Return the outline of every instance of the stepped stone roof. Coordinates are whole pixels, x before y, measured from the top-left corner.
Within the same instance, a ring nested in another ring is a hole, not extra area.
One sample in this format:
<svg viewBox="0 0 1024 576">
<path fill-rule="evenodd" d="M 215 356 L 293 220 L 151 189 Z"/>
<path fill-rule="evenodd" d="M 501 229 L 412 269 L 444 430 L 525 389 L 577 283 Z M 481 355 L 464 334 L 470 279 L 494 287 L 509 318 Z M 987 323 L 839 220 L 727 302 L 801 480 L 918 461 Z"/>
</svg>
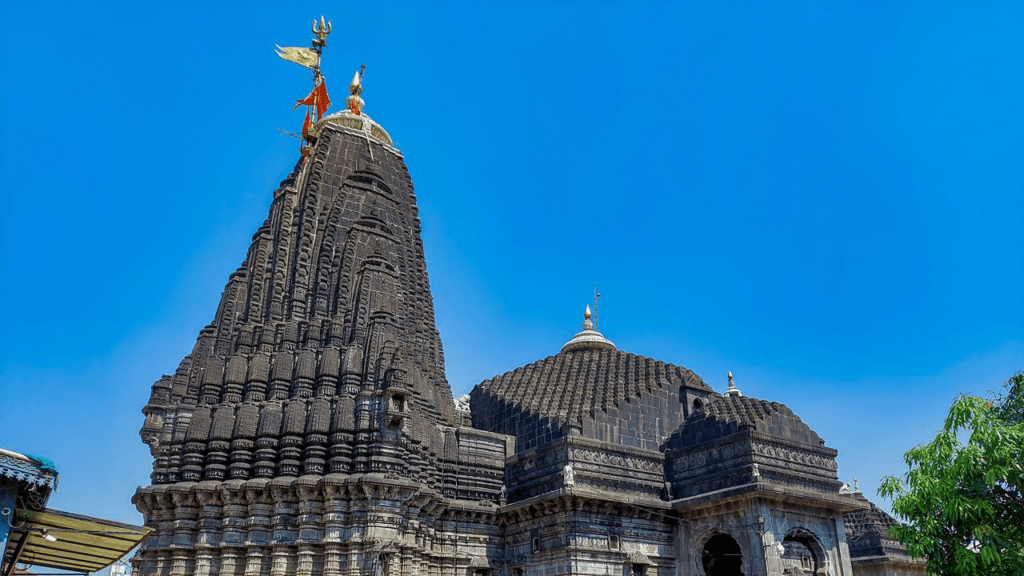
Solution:
<svg viewBox="0 0 1024 576">
<path fill-rule="evenodd" d="M 688 393 L 703 397 L 714 392 L 697 374 L 685 368 L 616 349 L 613 344 L 588 326 L 589 318 L 580 332 L 556 354 L 485 381 L 475 387 L 470 395 L 473 425 L 481 429 L 515 436 L 519 452 L 536 448 L 554 439 L 574 433 L 597 440 L 654 451 L 681 424 L 686 414 Z"/>
<path fill-rule="evenodd" d="M 678 444 L 693 445 L 721 437 L 728 436 L 745 429 L 812 446 L 822 446 L 825 442 L 784 404 L 749 397 L 732 395 L 715 398 L 696 410 L 670 442 L 674 447 Z"/>
<path fill-rule="evenodd" d="M 666 475 L 674 498 L 686 498 L 728 488 L 763 482 L 836 496 L 841 485 L 836 476 L 835 450 L 824 445 L 824 441 L 783 404 L 742 396 L 736 394 L 712 399 L 697 409 L 665 443 Z"/>
<path fill-rule="evenodd" d="M 478 385 L 481 392 L 496 396 L 536 414 L 554 417 L 566 421 L 577 421 L 617 407 L 621 402 L 647 394 L 672 382 L 684 383 L 694 388 L 711 391 L 710 387 L 696 374 L 685 368 L 642 356 L 613 349 L 584 349 L 557 354 L 497 376 Z"/>
<path fill-rule="evenodd" d="M 457 420 L 435 322 L 413 186 L 406 165 L 385 132 L 365 116 L 346 111 L 329 116 L 316 125 L 309 153 L 274 193 L 267 218 L 254 235 L 244 262 L 229 278 L 213 321 L 199 333 L 193 352 L 184 358 L 175 372 L 154 383 L 141 434 L 155 456 L 153 484 L 378 470 L 384 467 L 424 471 L 445 449 L 441 428 L 453 426 Z M 388 448 L 370 447 L 381 428 Z M 380 456 L 383 449 L 393 461 Z"/>
<path fill-rule="evenodd" d="M 869 505 L 866 509 L 846 513 L 843 517 L 847 542 L 850 548 L 851 556 L 854 560 L 884 556 L 896 561 L 911 562 L 905 547 L 895 539 L 889 536 L 888 531 L 890 527 L 899 524 L 894 518 L 873 503 L 867 500 L 861 493 L 857 492 L 851 496 Z"/>
</svg>

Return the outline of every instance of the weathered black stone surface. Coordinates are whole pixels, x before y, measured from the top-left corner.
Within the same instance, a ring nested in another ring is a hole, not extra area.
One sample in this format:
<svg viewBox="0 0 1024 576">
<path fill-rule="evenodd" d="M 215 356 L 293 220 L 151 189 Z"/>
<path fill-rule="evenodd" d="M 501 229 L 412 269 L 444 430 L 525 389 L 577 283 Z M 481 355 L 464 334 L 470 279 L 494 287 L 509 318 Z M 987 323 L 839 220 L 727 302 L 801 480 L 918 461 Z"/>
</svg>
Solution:
<svg viewBox="0 0 1024 576">
<path fill-rule="evenodd" d="M 841 486 L 837 478 L 836 450 L 823 446 L 825 442 L 783 404 L 739 396 L 715 397 L 696 410 L 679 429 L 665 442 L 666 476 L 673 498 L 683 498 L 748 484 L 767 481 L 780 485 L 835 494 Z"/>
<path fill-rule="evenodd" d="M 850 548 L 851 557 L 854 561 L 865 558 L 887 557 L 889 561 L 900 563 L 913 563 L 905 547 L 894 538 L 890 537 L 888 533 L 889 528 L 899 524 L 895 519 L 859 493 L 854 493 L 852 497 L 862 501 L 870 507 L 865 509 L 847 513 L 843 517 L 847 540 Z"/>
<path fill-rule="evenodd" d="M 154 456 L 152 485 L 139 489 L 133 500 L 154 532 L 134 560 L 139 575 L 268 576 L 371 573 L 412 559 L 396 554 L 398 544 L 415 550 L 415 562 L 437 566 L 457 557 L 452 550 L 432 543 L 454 525 L 475 532 L 477 547 L 497 548 L 493 515 L 503 491 L 507 437 L 462 427 L 445 377 L 443 352 L 435 324 L 413 187 L 401 155 L 367 117 L 344 112 L 321 124 L 311 152 L 275 192 L 268 217 L 254 236 L 245 261 L 229 278 L 213 322 L 201 331 L 192 353 L 184 358 L 173 376 L 164 376 L 154 384 L 141 434 Z"/>
<path fill-rule="evenodd" d="M 142 434 L 156 455 L 153 482 L 160 483 L 366 471 L 416 471 L 426 480 L 436 475 L 435 465 L 425 465 L 444 451 L 437 425 L 455 425 L 454 406 L 445 376 L 442 350 L 435 324 L 411 179 L 400 156 L 366 140 L 328 129 L 323 130 L 312 153 L 275 192 L 268 218 L 254 236 L 245 261 L 229 279 L 213 322 L 201 331 L 193 352 L 183 360 L 174 376 L 165 376 L 154 385 Z M 402 434 L 412 441 L 400 447 Z M 371 160 L 370 146 L 379 148 Z"/>
<path fill-rule="evenodd" d="M 649 450 L 659 450 L 661 442 L 683 422 L 689 406 L 687 391 L 705 396 L 713 392 L 701 378 L 688 369 L 641 356 L 612 349 L 587 349 L 563 352 L 482 382 L 470 394 L 474 427 L 516 436 L 518 451 L 530 450 L 575 431 L 586 437 Z"/>
<path fill-rule="evenodd" d="M 779 439 L 810 446 L 824 446 L 824 441 L 783 404 L 744 396 L 726 396 L 718 397 L 698 408 L 681 429 L 667 442 L 666 447 L 670 449 L 691 445 L 732 435 L 742 430 L 751 430 L 761 434 L 769 435 Z"/>
<path fill-rule="evenodd" d="M 798 533 L 802 547 L 820 565 L 829 557 L 849 573 L 840 516 L 862 505 L 838 493 L 834 452 L 783 404 L 718 394 L 688 369 L 618 350 L 586 323 L 562 352 L 478 384 L 457 411 L 445 376 L 443 352 L 434 319 L 413 186 L 403 160 L 384 131 L 364 116 L 343 112 L 317 126 L 312 152 L 275 191 L 267 220 L 257 231 L 242 266 L 230 276 L 213 322 L 199 333 L 195 347 L 174 372 L 154 383 L 141 434 L 155 456 L 151 486 L 140 488 L 133 500 L 154 532 L 134 561 L 139 576 L 525 576 L 625 574 L 663 576 L 701 572 L 703 546 L 724 533 L 736 541 L 747 574 L 767 574 L 774 542 Z M 864 554 L 887 550 L 876 516 L 847 516 Z"/>
</svg>

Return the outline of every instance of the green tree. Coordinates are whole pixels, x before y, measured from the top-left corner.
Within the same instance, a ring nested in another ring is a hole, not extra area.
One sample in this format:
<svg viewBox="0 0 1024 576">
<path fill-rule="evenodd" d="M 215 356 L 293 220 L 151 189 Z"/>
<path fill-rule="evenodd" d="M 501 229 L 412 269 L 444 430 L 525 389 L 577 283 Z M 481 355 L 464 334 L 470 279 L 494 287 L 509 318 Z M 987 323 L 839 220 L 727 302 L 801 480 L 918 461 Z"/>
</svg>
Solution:
<svg viewBox="0 0 1024 576">
<path fill-rule="evenodd" d="M 1024 575 L 1024 419 L 1024 372 L 1018 372 L 1005 383 L 1005 391 L 990 399 L 962 395 L 955 400 L 942 429 L 931 443 L 911 449 L 904 457 L 910 469 L 902 478 L 886 477 L 879 490 L 880 494 L 893 500 L 893 512 L 904 524 L 890 528 L 890 534 L 904 544 L 912 556 L 927 558 L 929 575 Z"/>
</svg>

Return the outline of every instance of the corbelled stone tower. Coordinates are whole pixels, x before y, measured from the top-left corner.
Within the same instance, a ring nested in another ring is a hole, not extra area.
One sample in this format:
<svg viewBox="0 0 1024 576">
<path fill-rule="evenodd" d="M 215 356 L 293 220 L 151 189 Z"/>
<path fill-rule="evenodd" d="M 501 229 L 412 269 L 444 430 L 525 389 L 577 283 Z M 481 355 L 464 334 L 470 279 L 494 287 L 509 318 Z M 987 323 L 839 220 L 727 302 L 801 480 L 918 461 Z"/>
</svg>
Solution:
<svg viewBox="0 0 1024 576">
<path fill-rule="evenodd" d="M 322 117 L 329 101 L 318 64 L 331 27 L 321 19 L 312 48 L 279 48 L 279 56 L 314 70 L 314 87 L 308 98 L 302 159 L 274 193 L 268 218 L 256 233 L 243 264 L 229 279 L 216 314 L 174 374 L 154 383 L 141 434 L 155 457 L 151 485 L 137 491 L 134 501 L 153 532 L 134 559 L 134 576 L 675 576 L 918 574 L 925 570 L 884 534 L 892 520 L 838 481 L 836 452 L 783 404 L 744 397 L 731 378 L 723 396 L 687 368 L 620 350 L 599 332 L 588 307 L 581 330 L 554 355 L 486 380 L 455 402 L 445 378 L 443 354 L 435 324 L 413 187 L 402 157 L 385 130 L 363 113 L 360 72 L 353 79 L 345 111 Z"/>
<path fill-rule="evenodd" d="M 268 217 L 256 233 L 242 266 L 229 277 L 213 322 L 201 331 L 192 353 L 184 358 L 174 375 L 161 377 L 153 386 L 141 434 L 155 458 L 151 486 L 139 489 L 134 501 L 155 531 L 135 561 L 141 575 L 285 575 L 381 573 L 400 564 L 404 573 L 434 572 L 444 563 L 469 562 L 473 545 L 446 554 L 444 523 L 454 519 L 477 524 L 485 542 L 502 488 L 506 437 L 461 427 L 445 374 L 442 349 L 434 319 L 413 186 L 402 156 L 385 130 L 362 112 L 360 76 L 354 78 L 347 109 L 309 126 L 303 158 L 275 192 Z"/>
</svg>

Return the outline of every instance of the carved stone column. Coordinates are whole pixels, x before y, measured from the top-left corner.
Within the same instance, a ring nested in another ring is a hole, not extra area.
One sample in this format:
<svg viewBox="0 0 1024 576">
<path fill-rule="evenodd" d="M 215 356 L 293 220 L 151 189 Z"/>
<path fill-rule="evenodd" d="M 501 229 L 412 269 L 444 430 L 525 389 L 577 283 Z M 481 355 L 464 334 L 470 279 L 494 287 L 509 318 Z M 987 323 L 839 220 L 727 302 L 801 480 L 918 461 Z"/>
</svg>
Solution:
<svg viewBox="0 0 1024 576">
<path fill-rule="evenodd" d="M 246 551 L 245 569 L 242 576 L 259 576 L 264 572 L 263 565 L 264 554 L 271 537 L 271 522 L 270 517 L 273 507 L 269 491 L 268 481 L 261 479 L 247 481 L 244 486 L 246 499 L 248 503 L 248 531 L 245 544 Z"/>
<path fill-rule="evenodd" d="M 286 477 L 274 478 L 270 485 L 273 501 L 273 507 L 271 520 L 272 534 L 271 547 L 271 576 L 279 576 L 292 575 L 296 568 L 295 545 L 297 537 L 297 499 L 291 484 L 294 479 Z"/>
<path fill-rule="evenodd" d="M 290 567 L 291 547 L 286 545 L 273 545 L 271 553 L 271 563 L 270 576 L 288 576 L 290 573 Z"/>
<path fill-rule="evenodd" d="M 220 576 L 238 576 L 240 572 L 240 560 L 244 558 L 243 552 L 239 548 L 231 547 L 224 547 L 220 553 Z"/>
<path fill-rule="evenodd" d="M 174 504 L 173 539 L 171 544 L 172 554 L 170 576 L 184 576 L 191 573 L 191 564 L 194 558 L 192 551 L 195 545 L 198 510 L 198 506 L 193 492 L 188 484 L 174 485 L 168 491 Z"/>
<path fill-rule="evenodd" d="M 198 536 L 196 542 L 196 557 L 195 576 L 215 576 L 218 572 L 217 551 L 220 544 L 222 523 L 221 516 L 220 483 L 210 482 L 203 482 L 195 488 L 195 498 L 201 507 L 198 524 Z"/>
</svg>

